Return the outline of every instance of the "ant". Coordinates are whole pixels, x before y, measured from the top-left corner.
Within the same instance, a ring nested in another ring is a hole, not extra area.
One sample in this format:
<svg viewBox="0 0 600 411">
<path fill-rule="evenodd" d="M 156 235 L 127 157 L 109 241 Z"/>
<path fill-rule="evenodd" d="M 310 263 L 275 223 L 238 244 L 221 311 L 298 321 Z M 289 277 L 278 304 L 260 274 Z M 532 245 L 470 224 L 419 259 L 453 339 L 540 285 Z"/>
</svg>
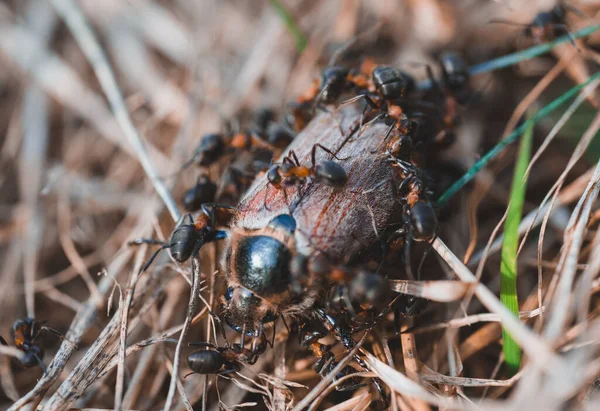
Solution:
<svg viewBox="0 0 600 411">
<path fill-rule="evenodd" d="M 491 20 L 490 23 L 498 23 L 524 27 L 521 34 L 533 40 L 535 43 L 540 44 L 547 41 L 551 41 L 561 35 L 567 35 L 572 45 L 577 49 L 574 39 L 566 23 L 566 16 L 568 12 L 572 12 L 582 16 L 586 16 L 580 10 L 567 4 L 559 4 L 547 11 L 540 12 L 536 15 L 531 23 L 527 24 L 522 24 L 504 20 Z"/>
<path fill-rule="evenodd" d="M 358 72 L 339 65 L 333 65 L 337 56 L 335 54 L 330 61 L 329 66 L 322 71 L 321 80 L 315 80 L 310 88 L 304 93 L 297 98 L 296 102 L 291 104 L 291 120 L 288 122 L 292 123 L 297 131 L 302 130 L 314 115 L 315 107 L 323 111 L 328 111 L 322 104 L 333 104 L 338 100 L 345 91 L 360 90 L 364 90 L 369 88 L 370 82 L 369 78 L 375 66 L 375 64 L 369 58 L 364 60 Z"/>
<path fill-rule="evenodd" d="M 208 203 L 201 206 L 201 214 L 194 220 L 190 214 L 186 214 L 180 221 L 172 233 L 168 242 L 164 242 L 152 239 L 139 238 L 129 242 L 129 245 L 138 245 L 145 244 L 160 245 L 161 247 L 155 251 L 139 272 L 144 273 L 149 267 L 160 252 L 165 249 L 169 249 L 170 256 L 179 263 L 184 263 L 193 256 L 197 255 L 201 247 L 205 244 L 215 241 L 221 240 L 227 238 L 227 231 L 216 230 L 217 224 L 224 224 L 232 216 L 232 212 L 235 208 L 225 205 Z M 190 222 L 187 224 L 182 224 L 187 218 Z M 192 259 L 192 270 L 194 267 L 194 263 Z"/>
<path fill-rule="evenodd" d="M 255 364 L 259 357 L 266 351 L 267 345 L 267 340 L 263 338 L 261 342 L 257 344 L 253 343 L 251 349 L 247 349 L 241 344 L 234 344 L 232 348 L 228 343 L 225 347 L 216 347 L 213 343 L 204 342 L 188 343 L 189 346 L 209 347 L 210 349 L 196 351 L 188 355 L 187 359 L 188 365 L 193 372 L 191 373 L 224 375 L 239 371 L 240 369 L 239 362 L 251 365 Z"/>
<path fill-rule="evenodd" d="M 217 192 L 217 185 L 211 181 L 208 175 L 203 174 L 198 177 L 196 184 L 185 192 L 182 201 L 184 209 L 189 212 L 194 212 L 200 209 L 203 203 L 211 203 L 215 201 L 215 197 Z"/>
<path fill-rule="evenodd" d="M 308 348 L 318 359 L 314 366 L 316 372 L 323 377 L 330 373 L 339 364 L 335 360 L 332 350 L 333 346 L 319 343 L 318 340 L 327 336 L 329 331 L 320 323 L 312 321 L 301 323 L 299 336 L 301 345 Z M 360 377 L 353 377 L 340 384 L 336 385 L 336 391 L 350 391 L 355 390 L 366 385 Z M 337 381 L 345 376 L 357 372 L 352 366 L 345 366 L 339 373 L 334 376 L 333 381 Z"/>
<path fill-rule="evenodd" d="M 411 123 L 399 105 L 393 103 L 401 99 L 411 82 L 412 77 L 406 77 L 404 73 L 394 67 L 386 66 L 376 66 L 372 71 L 370 85 L 366 92 L 360 94 L 341 103 L 341 105 L 351 104 L 362 99 L 367 103 L 363 111 L 363 117 L 366 110 L 370 108 L 379 112 L 367 125 L 381 119 L 385 120 L 385 124 L 390 126 L 383 140 L 385 142 L 393 130 L 397 129 L 400 133 L 404 135 L 408 134 Z"/>
<path fill-rule="evenodd" d="M 400 169 L 401 182 L 395 190 L 397 190 L 403 209 L 404 222 L 401 228 L 393 232 L 388 240 L 393 250 L 399 246 L 404 248 L 407 275 L 412 279 L 413 277 L 410 265 L 410 245 L 411 241 L 432 243 L 437 235 L 438 226 L 437 213 L 429 198 L 430 192 L 424 184 L 425 174 L 410 163 L 396 158 L 390 157 L 390 161 Z M 419 273 L 426 254 L 425 254 L 419 267 Z"/>
<path fill-rule="evenodd" d="M 241 149 L 248 150 L 252 148 L 265 148 L 273 152 L 273 146 L 267 142 L 256 132 L 252 131 L 242 133 L 229 134 L 212 133 L 206 134 L 202 137 L 191 158 L 182 165 L 179 171 L 180 172 L 188 168 L 194 163 L 199 166 L 206 167 L 215 163 L 225 155 L 227 149 L 232 149 L 237 150 Z"/>
<path fill-rule="evenodd" d="M 308 177 L 312 177 L 317 181 L 335 189 L 340 189 L 345 186 L 348 176 L 344 168 L 338 163 L 334 161 L 328 160 L 316 163 L 316 149 L 320 148 L 338 160 L 342 160 L 337 157 L 333 152 L 320 144 L 315 144 L 312 149 L 311 154 L 311 167 L 303 166 L 300 163 L 297 156 L 293 150 L 288 153 L 280 164 L 273 164 L 269 169 L 267 173 L 268 182 L 277 189 L 284 189 L 285 196 L 285 187 L 302 185 Z M 266 196 L 269 190 L 265 190 L 265 207 L 266 205 Z"/>
<path fill-rule="evenodd" d="M 55 334 L 62 340 L 64 337 L 60 332 L 41 323 L 32 318 L 27 317 L 16 321 L 11 328 L 11 337 L 16 348 L 24 352 L 25 356 L 21 362 L 24 367 L 29 368 L 38 365 L 42 368 L 44 374 L 46 374 L 47 370 L 42 360 L 44 353 L 44 349 L 35 342 L 40 336 L 42 331 L 49 331 Z M 9 345 L 4 338 L 0 336 L 0 344 L 7 346 Z"/>
</svg>

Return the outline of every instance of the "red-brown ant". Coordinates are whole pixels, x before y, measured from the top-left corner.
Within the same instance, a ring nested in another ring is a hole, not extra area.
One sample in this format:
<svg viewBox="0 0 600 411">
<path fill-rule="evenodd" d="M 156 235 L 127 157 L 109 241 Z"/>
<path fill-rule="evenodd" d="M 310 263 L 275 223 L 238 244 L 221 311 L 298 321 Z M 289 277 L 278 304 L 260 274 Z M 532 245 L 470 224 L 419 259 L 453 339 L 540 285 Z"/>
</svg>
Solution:
<svg viewBox="0 0 600 411">
<path fill-rule="evenodd" d="M 28 317 L 15 321 L 11 329 L 11 334 L 15 347 L 25 353 L 24 357 L 21 363 L 24 367 L 29 368 L 38 365 L 42 368 L 44 375 L 47 371 L 42 359 L 44 355 L 44 349 L 39 345 L 36 342 L 40 336 L 42 331 L 49 331 L 58 336 L 61 340 L 64 339 L 63 335 L 59 332 L 39 322 L 32 318 Z M 7 346 L 9 345 L 4 338 L 0 336 L 0 344 Z"/>
<path fill-rule="evenodd" d="M 312 149 L 311 154 L 311 167 L 301 165 L 297 156 L 293 150 L 288 153 L 284 158 L 281 164 L 273 164 L 269 169 L 267 173 L 267 178 L 270 184 L 277 189 L 284 189 L 291 186 L 301 186 L 310 176 L 317 181 L 335 189 L 340 189 L 347 183 L 348 176 L 344 168 L 337 162 L 330 160 L 316 162 L 316 151 L 318 147 L 338 160 L 340 160 L 332 151 L 320 144 L 315 144 Z M 266 196 L 269 191 L 265 191 L 265 206 L 266 204 Z"/>
</svg>

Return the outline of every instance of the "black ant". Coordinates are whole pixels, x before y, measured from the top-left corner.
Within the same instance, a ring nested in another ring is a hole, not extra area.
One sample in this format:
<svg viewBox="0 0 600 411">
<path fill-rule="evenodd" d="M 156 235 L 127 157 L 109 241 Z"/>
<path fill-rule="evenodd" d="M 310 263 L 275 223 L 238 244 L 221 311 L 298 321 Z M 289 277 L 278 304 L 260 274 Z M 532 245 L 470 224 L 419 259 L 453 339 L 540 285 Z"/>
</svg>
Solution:
<svg viewBox="0 0 600 411">
<path fill-rule="evenodd" d="M 422 172 L 409 162 L 396 158 L 390 157 L 390 161 L 400 169 L 400 177 L 402 180 L 396 189 L 401 203 L 403 207 L 404 224 L 391 235 L 388 241 L 391 249 L 404 248 L 407 275 L 412 279 L 413 275 L 410 265 L 410 245 L 412 241 L 432 243 L 437 235 L 438 225 L 437 214 L 435 209 L 429 198 L 430 192 L 424 182 L 426 177 Z M 419 267 L 419 273 L 426 254 L 425 255 Z"/>
<path fill-rule="evenodd" d="M 381 119 L 385 120 L 385 124 L 390 126 L 383 140 L 385 142 L 393 130 L 396 129 L 403 135 L 408 134 L 411 123 L 401 107 L 393 102 L 401 100 L 412 78 L 406 77 L 404 73 L 395 68 L 387 66 L 376 66 L 372 72 L 369 89 L 365 92 L 347 100 L 341 103 L 341 105 L 349 104 L 362 99 L 367 103 L 363 112 L 363 117 L 365 111 L 370 108 L 379 112 L 367 125 Z"/>
<path fill-rule="evenodd" d="M 292 149 L 284 159 L 281 164 L 273 164 L 269 169 L 267 173 L 267 178 L 270 184 L 277 189 L 285 189 L 285 187 L 302 185 L 308 177 L 312 177 L 317 181 L 335 189 L 340 189 L 347 183 L 348 176 L 344 168 L 338 163 L 334 161 L 327 160 L 316 163 L 316 151 L 318 147 L 335 158 L 340 160 L 333 152 L 320 144 L 315 144 L 312 149 L 311 154 L 311 167 L 303 166 L 300 163 L 297 156 Z M 266 204 L 266 196 L 269 191 L 265 191 L 265 206 Z"/>
<path fill-rule="evenodd" d="M 234 344 L 232 348 L 228 343 L 225 347 L 216 347 L 213 343 L 204 342 L 190 343 L 187 345 L 206 347 L 210 349 L 196 351 L 188 355 L 187 360 L 189 366 L 193 373 L 204 374 L 211 374 L 224 375 L 239 371 L 240 368 L 239 363 L 243 363 L 253 365 L 265 351 L 267 347 L 267 340 L 263 338 L 261 342 L 253 345 L 250 350 L 246 348 L 241 344 Z"/>
<path fill-rule="evenodd" d="M 319 343 L 318 340 L 327 336 L 329 332 L 321 323 L 313 321 L 301 323 L 299 336 L 301 345 L 308 348 L 318 359 L 314 366 L 315 371 L 323 377 L 330 373 L 339 364 L 335 360 L 332 350 L 333 346 Z M 340 384 L 336 385 L 336 391 L 350 391 L 355 390 L 366 385 L 360 377 L 354 377 L 347 380 Z M 337 381 L 345 376 L 357 372 L 352 366 L 345 366 L 339 373 L 334 376 L 333 381 Z"/>
<path fill-rule="evenodd" d="M 11 335 L 15 347 L 25 353 L 24 358 L 20 361 L 24 367 L 29 368 L 38 365 L 42 368 L 44 374 L 46 374 L 47 370 L 42 360 L 44 353 L 44 349 L 36 343 L 42 331 L 49 331 L 55 334 L 62 340 L 64 337 L 60 332 L 41 323 L 32 318 L 28 317 L 15 321 L 11 329 Z M 0 336 L 0 343 L 5 346 L 9 345 L 4 338 Z"/>
<path fill-rule="evenodd" d="M 572 6 L 565 4 L 560 4 L 547 11 L 541 12 L 537 14 L 531 23 L 527 24 L 522 24 L 504 20 L 491 20 L 490 23 L 498 23 L 524 27 L 522 34 L 531 39 L 538 44 L 556 39 L 559 35 L 567 35 L 572 45 L 577 48 L 573 37 L 566 23 L 566 16 L 568 12 L 573 12 L 581 16 L 585 16 L 580 10 Z"/>
<path fill-rule="evenodd" d="M 197 255 L 201 247 L 205 244 L 215 241 L 221 240 L 227 238 L 227 232 L 216 229 L 217 224 L 224 224 L 232 215 L 232 213 L 235 208 L 219 204 L 203 204 L 201 207 L 201 214 L 194 220 L 190 214 L 185 215 L 172 233 L 168 242 L 163 242 L 158 240 L 139 238 L 129 242 L 129 245 L 138 245 L 145 244 L 160 245 L 161 247 L 155 251 L 139 272 L 144 273 L 149 267 L 160 252 L 165 249 L 169 249 L 170 254 L 173 259 L 179 263 L 184 263 L 193 256 Z M 188 224 L 182 224 L 186 219 L 190 219 Z M 192 269 L 194 264 L 192 260 Z"/>
</svg>

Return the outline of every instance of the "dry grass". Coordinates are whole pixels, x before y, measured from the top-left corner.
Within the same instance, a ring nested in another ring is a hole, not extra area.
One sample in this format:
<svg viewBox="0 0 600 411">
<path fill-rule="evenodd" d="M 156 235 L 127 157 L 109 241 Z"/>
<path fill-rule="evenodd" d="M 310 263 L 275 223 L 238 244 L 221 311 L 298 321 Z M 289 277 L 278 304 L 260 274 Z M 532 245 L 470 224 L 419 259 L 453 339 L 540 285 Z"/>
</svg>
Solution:
<svg viewBox="0 0 600 411">
<path fill-rule="evenodd" d="M 20 351 L 0 345 L 0 408 L 64 410 L 69 408 L 132 409 L 202 409 L 236 408 L 364 410 L 378 394 L 365 388 L 342 394 L 334 390 L 333 374 L 322 380 L 311 368 L 315 359 L 280 325 L 275 346 L 231 378 L 193 375 L 186 378 L 186 341 L 216 341 L 215 323 L 207 308 L 216 309 L 225 285 L 218 264 L 221 248 L 211 245 L 203 248 L 195 273 L 160 256 L 148 275 L 137 275 L 150 250 L 126 246 L 135 237 L 167 238 L 180 214 L 178 199 L 195 182 L 197 172 L 190 170 L 173 179 L 161 180 L 189 158 L 200 135 L 225 128 L 225 119 L 242 118 L 264 106 L 280 108 L 311 85 L 335 49 L 359 33 L 366 33 L 351 51 L 423 76 L 422 63 L 433 64 L 436 51 L 457 49 L 476 64 L 526 46 L 519 27 L 486 23 L 493 18 L 525 23 L 554 2 L 407 0 L 401 3 L 348 0 L 326 1 L 284 1 L 308 39 L 308 47 L 299 55 L 294 40 L 269 2 L 220 1 L 14 0 L 0 4 L 0 247 L 0 334 L 8 338 L 12 321 L 30 315 L 65 333 L 62 343 L 45 337 L 47 374 L 18 366 Z M 600 188 L 599 150 L 593 142 L 599 128 L 597 81 L 593 81 L 562 113 L 537 125 L 525 205 L 519 263 L 520 322 L 498 301 L 501 233 L 515 151 L 509 147 L 442 211 L 441 228 L 425 267 L 427 282 L 396 280 L 393 289 L 431 299 L 427 313 L 403 324 L 404 333 L 397 336 L 390 322 L 354 338 L 361 341 L 352 354 L 336 347 L 340 367 L 361 355 L 371 370 L 358 374 L 367 380 L 377 377 L 391 390 L 391 409 L 597 409 L 600 405 L 600 328 L 599 305 L 600 241 L 597 200 Z M 447 187 L 515 126 L 528 108 L 541 106 L 597 71 L 599 32 L 584 41 L 560 46 L 550 56 L 521 63 L 518 67 L 473 77 L 480 100 L 463 110 L 457 143 L 440 158 L 439 184 Z M 510 331 L 526 356 L 520 372 L 512 377 L 502 365 L 501 324 Z M 575 5 L 586 15 L 569 14 L 571 30 L 598 23 L 597 8 L 582 0 Z M 218 164 L 208 171 L 216 180 L 224 169 Z M 424 250 L 414 247 L 416 262 Z"/>
</svg>

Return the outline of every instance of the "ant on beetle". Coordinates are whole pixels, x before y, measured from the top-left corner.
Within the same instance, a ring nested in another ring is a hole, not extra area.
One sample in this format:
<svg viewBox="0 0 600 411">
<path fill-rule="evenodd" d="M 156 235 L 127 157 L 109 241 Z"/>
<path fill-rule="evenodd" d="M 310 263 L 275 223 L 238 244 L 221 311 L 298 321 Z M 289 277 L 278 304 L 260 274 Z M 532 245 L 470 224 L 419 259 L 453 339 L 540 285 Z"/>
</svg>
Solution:
<svg viewBox="0 0 600 411">
<path fill-rule="evenodd" d="M 385 124 L 390 126 L 383 140 L 384 143 L 395 128 L 403 135 L 409 134 L 411 123 L 401 107 L 393 102 L 402 99 L 402 98 L 412 78 L 406 77 L 404 73 L 397 69 L 389 66 L 376 66 L 372 71 L 370 85 L 366 92 L 365 92 L 347 100 L 341 103 L 341 105 L 351 104 L 362 99 L 367 103 L 363 111 L 363 117 L 366 110 L 369 108 L 380 112 L 376 116 L 365 125 L 366 126 L 380 119 L 384 120 Z"/>
<path fill-rule="evenodd" d="M 403 207 L 404 222 L 401 228 L 395 231 L 388 240 L 392 248 L 399 246 L 404 247 L 406 268 L 407 274 L 412 280 L 413 277 L 410 265 L 410 244 L 412 241 L 432 243 L 437 234 L 438 223 L 436 210 L 428 199 L 430 192 L 422 181 L 426 178 L 422 172 L 409 162 L 395 158 L 390 157 L 390 161 L 400 169 L 400 176 L 402 180 L 396 189 L 401 200 Z M 419 267 L 419 272 L 424 259 L 424 257 Z"/>
<path fill-rule="evenodd" d="M 227 238 L 227 232 L 220 230 L 216 230 L 216 226 L 223 224 L 231 217 L 234 207 L 227 206 L 219 204 L 201 204 L 202 213 L 194 220 L 190 214 L 185 215 L 172 233 L 168 242 L 151 239 L 139 238 L 129 242 L 128 245 L 138 245 L 145 244 L 160 245 L 161 247 L 155 251 L 142 268 L 140 273 L 145 272 L 162 250 L 169 249 L 170 256 L 179 263 L 183 263 L 192 257 L 197 255 L 201 247 L 205 244 L 215 241 L 221 240 Z M 187 224 L 182 224 L 187 218 L 190 222 Z M 194 263 L 192 259 L 192 270 L 194 267 Z"/>
<path fill-rule="evenodd" d="M 29 368 L 38 365 L 42 368 L 44 374 L 46 374 L 47 370 L 42 360 L 44 353 L 44 348 L 35 343 L 40 336 L 42 331 L 49 331 L 56 335 L 62 340 L 64 337 L 60 332 L 41 323 L 32 318 L 27 317 L 16 321 L 11 328 L 11 337 L 16 348 L 24 352 L 25 355 L 21 363 L 24 367 Z M 4 338 L 0 335 L 0 344 L 7 346 L 9 345 Z"/>
<path fill-rule="evenodd" d="M 301 165 L 295 152 L 292 149 L 280 164 L 273 164 L 269 169 L 267 173 L 267 178 L 270 184 L 277 189 L 283 189 L 285 198 L 287 198 L 285 188 L 291 186 L 298 186 L 303 184 L 308 177 L 312 177 L 317 181 L 335 189 L 340 189 L 347 183 L 348 176 L 344 168 L 338 163 L 331 160 L 327 160 L 316 163 L 316 149 L 320 148 L 338 160 L 341 160 L 330 150 L 320 144 L 315 144 L 312 149 L 311 154 L 311 167 Z M 268 209 L 266 205 L 268 190 L 265 190 L 265 207 Z"/>
</svg>

